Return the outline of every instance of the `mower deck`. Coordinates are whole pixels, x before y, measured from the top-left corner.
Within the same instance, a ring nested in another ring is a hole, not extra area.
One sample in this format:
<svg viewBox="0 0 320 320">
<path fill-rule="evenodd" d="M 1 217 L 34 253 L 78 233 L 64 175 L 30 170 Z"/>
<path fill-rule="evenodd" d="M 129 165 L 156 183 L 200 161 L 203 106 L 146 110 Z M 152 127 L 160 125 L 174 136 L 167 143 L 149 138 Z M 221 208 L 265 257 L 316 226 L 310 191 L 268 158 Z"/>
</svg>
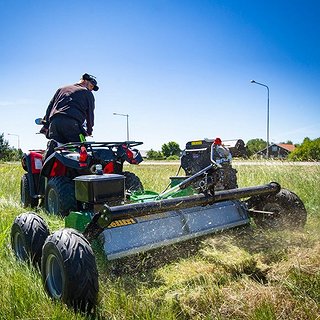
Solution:
<svg viewBox="0 0 320 320">
<path fill-rule="evenodd" d="M 118 224 L 111 225 L 102 232 L 104 247 L 104 251 L 108 260 L 112 260 L 164 246 L 220 231 L 249 223 L 249 217 L 246 210 L 241 202 L 235 200 L 220 202 L 205 206 L 199 206 L 178 210 L 159 213 L 128 219 L 118 220 Z M 125 225 L 121 226 L 122 222 Z"/>
</svg>

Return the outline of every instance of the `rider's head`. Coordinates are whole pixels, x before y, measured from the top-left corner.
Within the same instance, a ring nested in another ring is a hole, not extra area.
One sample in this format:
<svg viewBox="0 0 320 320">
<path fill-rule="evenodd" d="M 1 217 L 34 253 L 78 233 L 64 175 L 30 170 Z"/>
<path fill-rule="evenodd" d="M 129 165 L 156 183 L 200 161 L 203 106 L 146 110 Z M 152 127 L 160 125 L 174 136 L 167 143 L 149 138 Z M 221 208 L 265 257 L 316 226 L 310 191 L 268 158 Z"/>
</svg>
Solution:
<svg viewBox="0 0 320 320">
<path fill-rule="evenodd" d="M 83 74 L 80 80 L 80 83 L 88 89 L 88 90 L 92 91 L 98 91 L 99 89 L 98 85 L 97 87 L 97 82 L 96 77 L 86 73 L 84 74 Z"/>
</svg>

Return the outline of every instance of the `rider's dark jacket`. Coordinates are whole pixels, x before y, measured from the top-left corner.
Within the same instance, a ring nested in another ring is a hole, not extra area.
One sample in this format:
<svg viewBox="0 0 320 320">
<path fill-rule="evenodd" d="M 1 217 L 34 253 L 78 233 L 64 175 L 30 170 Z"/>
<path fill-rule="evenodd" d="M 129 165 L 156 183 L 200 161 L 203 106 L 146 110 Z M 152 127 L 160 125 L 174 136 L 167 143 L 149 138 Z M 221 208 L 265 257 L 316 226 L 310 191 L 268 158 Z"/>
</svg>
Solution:
<svg viewBox="0 0 320 320">
<path fill-rule="evenodd" d="M 86 120 L 86 131 L 88 135 L 92 135 L 92 130 L 94 123 L 94 116 L 95 100 L 93 95 L 91 91 L 84 87 L 79 84 L 75 84 L 59 88 L 56 92 L 49 104 L 46 113 L 45 118 L 49 126 L 51 119 L 57 115 L 63 115 L 69 117 L 78 121 L 81 126 L 82 126 Z"/>
</svg>

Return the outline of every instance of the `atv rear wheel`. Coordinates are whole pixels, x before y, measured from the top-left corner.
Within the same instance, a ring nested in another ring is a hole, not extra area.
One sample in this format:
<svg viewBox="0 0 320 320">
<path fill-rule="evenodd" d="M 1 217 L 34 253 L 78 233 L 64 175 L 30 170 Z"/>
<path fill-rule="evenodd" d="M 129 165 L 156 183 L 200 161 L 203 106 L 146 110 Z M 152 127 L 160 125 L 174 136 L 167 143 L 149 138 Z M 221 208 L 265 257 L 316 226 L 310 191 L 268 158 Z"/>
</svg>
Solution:
<svg viewBox="0 0 320 320">
<path fill-rule="evenodd" d="M 126 171 L 122 174 L 126 177 L 125 182 L 125 190 L 130 193 L 134 192 L 135 191 L 141 191 L 141 193 L 144 189 L 142 184 L 140 178 L 133 173 Z"/>
<path fill-rule="evenodd" d="M 69 214 L 70 210 L 75 210 L 76 208 L 75 189 L 74 182 L 69 178 L 62 176 L 57 176 L 59 177 L 54 177 L 48 180 L 48 183 L 46 188 L 45 197 L 45 208 L 49 213 L 57 215 L 66 216 Z"/>
<path fill-rule="evenodd" d="M 280 192 L 274 195 L 260 196 L 255 196 L 250 198 L 247 203 L 249 209 L 268 212 L 267 213 L 257 212 L 252 215 L 253 219 L 257 226 L 264 228 L 282 229 L 287 228 L 291 229 L 303 227 L 305 225 L 307 218 L 307 213 L 304 205 L 300 198 L 294 193 L 286 189 L 281 189 Z"/>
<path fill-rule="evenodd" d="M 17 258 L 22 261 L 26 261 L 30 260 L 34 265 L 40 266 L 41 257 L 42 249 L 44 243 L 46 239 L 49 235 L 49 230 L 47 225 L 43 219 L 39 216 L 32 212 L 27 212 L 29 213 L 24 213 L 15 218 L 14 222 L 11 229 L 11 245 L 14 252 Z"/>
<path fill-rule="evenodd" d="M 98 292 L 98 275 L 95 258 L 89 242 L 79 233 L 73 229 L 65 228 L 54 233 L 48 237 L 44 245 L 42 253 L 41 268 L 42 278 L 45 289 L 50 297 L 61 300 L 69 306 L 82 311 L 90 311 L 96 304 Z"/>
<path fill-rule="evenodd" d="M 38 203 L 38 199 L 36 198 L 31 197 L 30 192 L 29 181 L 28 174 L 25 174 L 21 177 L 20 188 L 21 203 L 24 208 L 29 207 L 33 208 L 37 207 Z"/>
</svg>

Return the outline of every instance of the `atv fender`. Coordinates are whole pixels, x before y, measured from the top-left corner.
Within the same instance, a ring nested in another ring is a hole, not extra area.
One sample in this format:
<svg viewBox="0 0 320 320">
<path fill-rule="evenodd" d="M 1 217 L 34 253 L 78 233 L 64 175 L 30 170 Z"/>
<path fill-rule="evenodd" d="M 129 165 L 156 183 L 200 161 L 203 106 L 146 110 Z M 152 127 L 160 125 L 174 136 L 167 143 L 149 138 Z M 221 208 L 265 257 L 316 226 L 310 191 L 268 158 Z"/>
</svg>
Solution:
<svg viewBox="0 0 320 320">
<path fill-rule="evenodd" d="M 32 198 L 36 198 L 38 193 L 39 181 L 39 175 L 40 171 L 39 169 L 39 173 L 33 173 L 34 169 L 33 171 L 32 163 L 31 154 L 25 154 L 23 157 L 23 167 L 27 172 L 30 195 Z"/>
<path fill-rule="evenodd" d="M 41 175 L 47 177 L 54 176 L 51 174 L 54 167 L 55 166 L 56 166 L 58 162 L 61 167 L 60 166 L 59 170 L 64 170 L 68 168 L 79 170 L 83 170 L 85 171 L 89 169 L 86 167 L 80 167 L 79 162 L 79 161 L 71 159 L 68 158 L 63 156 L 57 152 L 55 152 L 52 154 L 46 159 L 41 172 Z"/>
</svg>

